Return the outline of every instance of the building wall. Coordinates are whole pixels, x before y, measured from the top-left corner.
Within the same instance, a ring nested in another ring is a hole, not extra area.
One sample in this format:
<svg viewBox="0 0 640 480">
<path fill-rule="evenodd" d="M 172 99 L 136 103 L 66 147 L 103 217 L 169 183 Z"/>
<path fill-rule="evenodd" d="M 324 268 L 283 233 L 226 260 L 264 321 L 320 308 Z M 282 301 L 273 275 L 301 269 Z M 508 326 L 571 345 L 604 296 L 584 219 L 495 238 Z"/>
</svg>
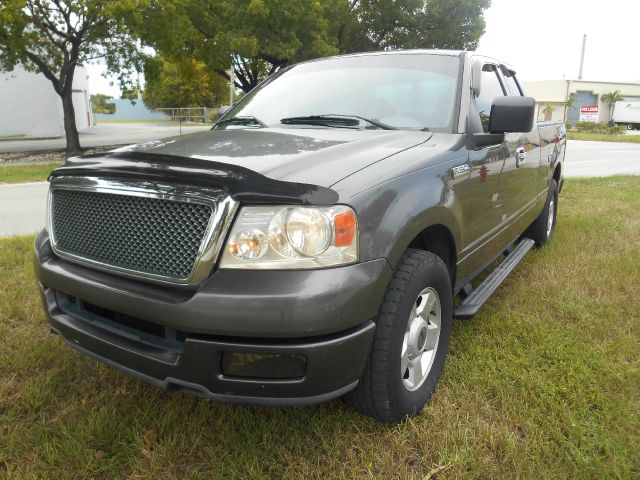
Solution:
<svg viewBox="0 0 640 480">
<path fill-rule="evenodd" d="M 111 120 L 128 121 L 139 121 L 146 120 L 150 121 L 159 120 L 166 120 L 170 118 L 162 113 L 153 111 L 147 108 L 141 99 L 134 100 L 122 99 L 114 99 L 106 101 L 111 104 L 114 104 L 116 108 L 114 114 L 95 114 L 96 121 L 107 121 Z"/>
<path fill-rule="evenodd" d="M 64 119 L 61 101 L 50 82 L 44 75 L 28 72 L 18 65 L 12 72 L 0 73 L 0 136 L 23 135 L 29 137 L 55 137 L 64 135 Z M 85 69 L 79 66 L 76 70 L 73 87 L 73 99 L 76 112 L 76 124 L 79 130 L 87 128 L 92 122 L 92 117 L 88 81 Z"/>
<path fill-rule="evenodd" d="M 526 94 L 535 98 L 537 106 L 537 118 L 540 119 L 541 112 L 546 104 L 559 104 L 567 99 L 569 95 L 575 96 L 578 100 L 573 112 L 569 112 L 568 122 L 575 123 L 579 117 L 580 106 L 591 104 L 582 102 L 592 101 L 600 107 L 599 121 L 604 122 L 608 121 L 610 117 L 609 105 L 601 100 L 601 96 L 616 90 L 620 91 L 626 101 L 640 101 L 640 83 L 604 82 L 595 82 L 571 80 L 551 80 L 549 81 L 523 82 Z M 559 108 L 554 113 L 554 119 L 562 120 L 562 116 L 557 117 Z"/>
</svg>

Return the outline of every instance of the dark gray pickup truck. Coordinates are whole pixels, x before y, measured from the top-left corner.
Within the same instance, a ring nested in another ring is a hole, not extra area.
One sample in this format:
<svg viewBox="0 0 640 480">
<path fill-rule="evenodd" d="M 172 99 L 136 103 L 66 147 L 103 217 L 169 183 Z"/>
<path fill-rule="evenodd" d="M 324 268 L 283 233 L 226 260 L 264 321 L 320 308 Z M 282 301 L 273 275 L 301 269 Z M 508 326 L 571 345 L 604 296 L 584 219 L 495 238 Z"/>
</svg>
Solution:
<svg viewBox="0 0 640 480">
<path fill-rule="evenodd" d="M 453 318 L 471 318 L 532 247 L 546 245 L 553 237 L 566 141 L 563 123 L 534 124 L 534 100 L 525 96 L 513 67 L 469 51 L 403 51 L 342 56 L 311 61 L 282 69 L 248 94 L 208 131 L 71 159 L 51 174 L 47 228 L 37 237 L 35 269 L 51 327 L 71 348 L 163 389 L 181 390 L 219 401 L 292 406 L 342 397 L 359 412 L 390 423 L 419 412 L 433 393 L 444 366 Z"/>
</svg>

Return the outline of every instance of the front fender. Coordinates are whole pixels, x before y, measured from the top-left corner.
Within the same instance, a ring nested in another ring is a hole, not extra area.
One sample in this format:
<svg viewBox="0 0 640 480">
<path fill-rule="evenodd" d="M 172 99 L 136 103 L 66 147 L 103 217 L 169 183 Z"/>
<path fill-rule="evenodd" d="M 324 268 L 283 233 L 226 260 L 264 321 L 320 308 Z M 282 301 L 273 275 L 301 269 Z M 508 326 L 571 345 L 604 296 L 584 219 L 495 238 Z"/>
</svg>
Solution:
<svg viewBox="0 0 640 480">
<path fill-rule="evenodd" d="M 449 166 L 445 163 L 417 171 L 356 195 L 354 199 L 359 220 L 360 234 L 360 256 L 362 261 L 385 257 L 394 267 L 410 243 L 418 234 L 429 226 L 442 225 L 450 232 L 457 250 L 462 243 L 461 220 L 461 207 L 457 197 L 456 184 L 451 177 Z"/>
</svg>

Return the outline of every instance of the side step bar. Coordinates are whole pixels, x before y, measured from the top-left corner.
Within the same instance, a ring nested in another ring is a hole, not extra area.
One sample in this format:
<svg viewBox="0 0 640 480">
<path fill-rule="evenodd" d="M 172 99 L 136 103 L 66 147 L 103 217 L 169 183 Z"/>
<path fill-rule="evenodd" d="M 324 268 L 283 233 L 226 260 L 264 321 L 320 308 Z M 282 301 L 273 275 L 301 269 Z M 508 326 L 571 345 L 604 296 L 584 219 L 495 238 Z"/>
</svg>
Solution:
<svg viewBox="0 0 640 480">
<path fill-rule="evenodd" d="M 534 241 L 525 237 L 518 244 L 508 255 L 502 263 L 475 289 L 464 300 L 454 311 L 454 318 L 463 319 L 470 319 L 474 317 L 490 297 L 504 281 L 507 277 L 517 266 L 534 245 Z"/>
</svg>

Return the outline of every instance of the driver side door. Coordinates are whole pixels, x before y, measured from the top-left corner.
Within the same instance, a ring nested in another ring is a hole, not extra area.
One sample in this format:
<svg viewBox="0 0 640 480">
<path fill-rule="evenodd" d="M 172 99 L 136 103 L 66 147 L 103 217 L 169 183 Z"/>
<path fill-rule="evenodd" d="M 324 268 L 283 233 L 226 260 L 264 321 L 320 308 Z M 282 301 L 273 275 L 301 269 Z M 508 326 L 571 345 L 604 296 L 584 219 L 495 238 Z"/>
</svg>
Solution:
<svg viewBox="0 0 640 480">
<path fill-rule="evenodd" d="M 491 261 L 505 248 L 496 238 L 506 217 L 505 194 L 501 180 L 502 173 L 513 152 L 513 146 L 506 140 L 500 144 L 470 150 L 468 163 L 470 170 L 466 197 L 463 202 L 465 229 L 464 239 L 465 245 L 461 255 L 461 263 L 464 262 L 463 275 L 471 275 Z M 469 134 L 480 133 L 489 133 L 489 119 L 493 102 L 496 97 L 507 95 L 498 74 L 498 66 L 491 63 L 486 63 L 482 66 L 480 94 L 476 97 L 472 91 L 471 96 L 468 129 Z"/>
</svg>

